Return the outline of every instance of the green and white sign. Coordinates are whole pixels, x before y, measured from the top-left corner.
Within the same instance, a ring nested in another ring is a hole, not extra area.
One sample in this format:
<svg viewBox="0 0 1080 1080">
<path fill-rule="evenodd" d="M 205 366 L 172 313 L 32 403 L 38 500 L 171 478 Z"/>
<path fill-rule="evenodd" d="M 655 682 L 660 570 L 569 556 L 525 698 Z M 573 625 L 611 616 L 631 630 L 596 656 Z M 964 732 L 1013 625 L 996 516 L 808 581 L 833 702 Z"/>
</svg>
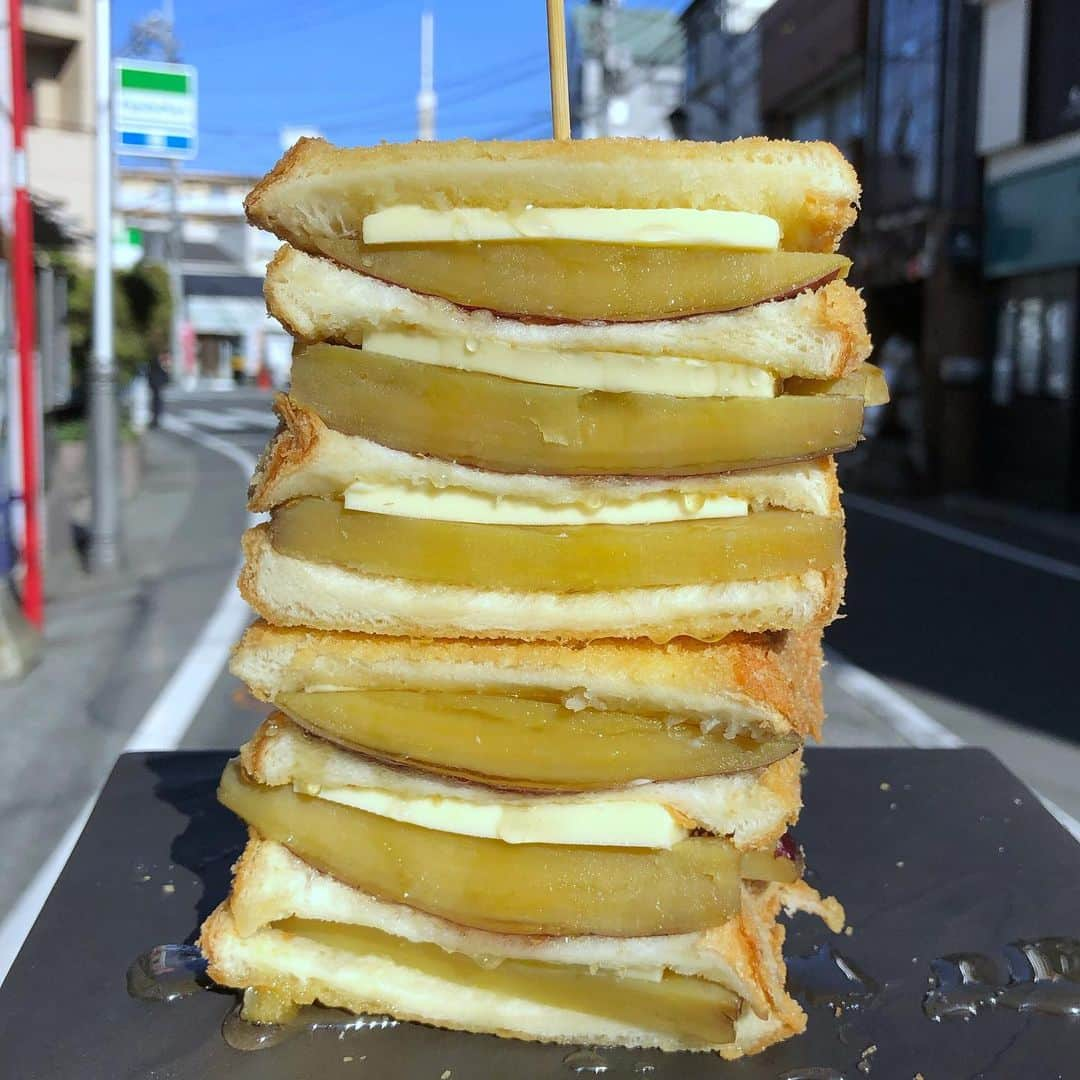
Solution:
<svg viewBox="0 0 1080 1080">
<path fill-rule="evenodd" d="M 114 111 L 115 149 L 120 154 L 164 158 L 189 159 L 195 157 L 197 141 L 197 120 L 196 69 L 187 65 L 154 63 L 146 61 L 121 59 L 115 62 Z"/>
</svg>

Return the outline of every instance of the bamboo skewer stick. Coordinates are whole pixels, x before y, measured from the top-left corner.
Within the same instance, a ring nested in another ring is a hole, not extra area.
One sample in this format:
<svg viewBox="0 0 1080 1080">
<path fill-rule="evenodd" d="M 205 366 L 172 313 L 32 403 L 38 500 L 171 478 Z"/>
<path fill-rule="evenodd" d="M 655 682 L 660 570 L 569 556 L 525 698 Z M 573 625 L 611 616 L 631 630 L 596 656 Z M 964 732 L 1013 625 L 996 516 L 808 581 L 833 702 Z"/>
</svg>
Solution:
<svg viewBox="0 0 1080 1080">
<path fill-rule="evenodd" d="M 571 139 L 564 4 L 563 0 L 547 0 L 547 18 L 552 124 L 554 140 L 567 140 Z"/>
</svg>

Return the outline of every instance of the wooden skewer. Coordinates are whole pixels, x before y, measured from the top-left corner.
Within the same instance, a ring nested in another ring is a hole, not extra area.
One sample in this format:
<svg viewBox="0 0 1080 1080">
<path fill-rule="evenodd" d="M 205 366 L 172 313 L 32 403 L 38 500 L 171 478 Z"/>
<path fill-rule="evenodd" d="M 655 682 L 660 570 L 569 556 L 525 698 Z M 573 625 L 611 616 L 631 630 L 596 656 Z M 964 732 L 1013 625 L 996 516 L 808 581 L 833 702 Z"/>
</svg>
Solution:
<svg viewBox="0 0 1080 1080">
<path fill-rule="evenodd" d="M 547 0 L 547 15 L 552 123 L 554 140 L 567 140 L 571 139 L 564 4 L 563 0 Z"/>
</svg>

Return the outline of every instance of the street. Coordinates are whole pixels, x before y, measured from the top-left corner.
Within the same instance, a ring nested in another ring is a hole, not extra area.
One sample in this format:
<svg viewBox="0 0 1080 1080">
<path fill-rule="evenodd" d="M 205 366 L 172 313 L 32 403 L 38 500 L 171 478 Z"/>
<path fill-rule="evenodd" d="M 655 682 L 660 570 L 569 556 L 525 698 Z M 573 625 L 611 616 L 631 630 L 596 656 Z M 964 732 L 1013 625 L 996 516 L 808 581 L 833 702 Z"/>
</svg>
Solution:
<svg viewBox="0 0 1080 1080">
<path fill-rule="evenodd" d="M 1071 669 L 1080 607 L 1080 529 L 1074 537 L 1042 535 L 1013 526 L 999 526 L 989 533 L 961 535 L 972 526 L 961 518 L 930 517 L 854 496 L 847 501 L 849 590 L 852 601 L 846 616 L 829 631 L 832 645 L 862 666 L 880 674 L 1054 735 L 1077 738 L 1077 716 Z M 974 547 L 982 539 L 1003 546 L 997 553 Z M 931 531 L 946 526 L 950 534 Z"/>
</svg>

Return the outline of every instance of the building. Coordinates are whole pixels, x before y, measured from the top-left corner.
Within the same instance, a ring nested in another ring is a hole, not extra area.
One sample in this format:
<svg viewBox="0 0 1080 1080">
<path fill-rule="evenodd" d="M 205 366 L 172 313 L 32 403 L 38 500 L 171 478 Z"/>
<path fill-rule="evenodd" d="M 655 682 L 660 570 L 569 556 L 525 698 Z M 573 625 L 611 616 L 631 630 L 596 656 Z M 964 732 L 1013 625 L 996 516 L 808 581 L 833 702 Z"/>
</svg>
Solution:
<svg viewBox="0 0 1080 1080">
<path fill-rule="evenodd" d="M 187 363 L 195 368 L 180 373 L 225 386 L 238 371 L 251 378 L 265 365 L 276 384 L 287 381 L 291 360 L 291 341 L 282 328 L 266 314 L 262 291 L 265 267 L 279 242 L 246 224 L 242 201 L 258 177 L 184 170 L 179 174 L 177 210 L 182 234 L 181 263 L 184 298 L 183 318 L 194 347 Z M 145 257 L 164 262 L 168 257 L 173 215 L 170 171 L 159 168 L 133 168 L 120 171 L 117 186 L 117 217 L 122 220 L 118 249 L 118 265 Z"/>
<path fill-rule="evenodd" d="M 1080 183 L 1080 69 L 1075 31 L 1075 0 L 984 0 L 977 146 L 984 163 L 983 269 L 987 280 L 991 324 L 983 438 L 986 489 L 993 494 L 1062 509 L 1080 510 L 1080 395 L 1076 328 L 1080 262 L 1080 217 L 1077 212 Z"/>
<path fill-rule="evenodd" d="M 864 134 L 865 61 L 867 24 L 867 0 L 779 0 L 760 18 L 759 31 L 762 41 L 761 110 L 767 133 L 802 140 L 825 139 L 835 143 L 861 172 L 862 141 Z"/>
<path fill-rule="evenodd" d="M 721 140 L 761 134 L 763 129 L 759 98 L 761 44 L 758 17 L 772 0 L 693 0 L 680 16 L 686 39 L 686 81 L 683 103 L 673 112 L 672 121 L 679 137 L 697 140 Z"/>
<path fill-rule="evenodd" d="M 27 150 L 29 186 L 34 201 L 48 212 L 76 241 L 75 255 L 88 262 L 92 257 L 92 237 L 94 230 L 94 5 L 92 0 L 24 0 L 22 8 L 29 104 Z"/>
<path fill-rule="evenodd" d="M 571 123 L 574 135 L 579 138 L 613 136 L 670 139 L 674 134 L 670 116 L 683 97 L 685 45 L 682 26 L 672 11 L 646 8 L 622 9 L 615 0 L 595 1 L 572 8 L 568 43 Z"/>
<path fill-rule="evenodd" d="M 983 290 L 979 262 L 979 166 L 974 137 L 977 98 L 980 10 L 965 0 L 781 0 L 762 17 L 761 102 L 768 134 L 798 138 L 825 138 L 837 143 L 859 169 L 863 190 L 860 221 L 844 244 L 855 260 L 852 282 L 862 287 L 878 358 L 895 382 L 892 437 L 876 440 L 867 451 L 889 461 L 873 482 L 894 488 L 935 491 L 973 488 L 979 481 L 984 337 Z"/>
</svg>

